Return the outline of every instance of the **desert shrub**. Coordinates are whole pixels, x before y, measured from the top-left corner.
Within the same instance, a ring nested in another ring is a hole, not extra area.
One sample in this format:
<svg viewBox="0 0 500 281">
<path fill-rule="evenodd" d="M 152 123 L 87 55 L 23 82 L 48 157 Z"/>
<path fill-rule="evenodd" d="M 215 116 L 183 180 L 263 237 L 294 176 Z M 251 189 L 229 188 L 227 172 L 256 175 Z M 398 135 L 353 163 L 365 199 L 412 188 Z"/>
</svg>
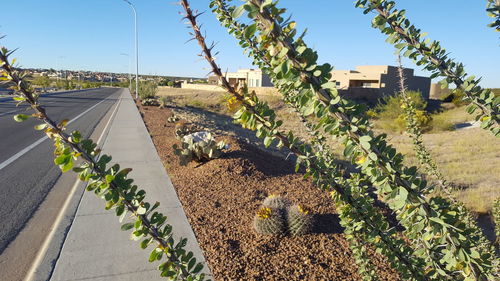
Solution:
<svg viewBox="0 0 500 281">
<path fill-rule="evenodd" d="M 380 120 L 376 123 L 381 129 L 394 132 L 402 132 L 406 130 L 406 121 L 402 97 L 399 94 L 394 96 L 388 96 L 383 98 L 376 107 L 367 112 L 368 116 Z M 406 93 L 410 99 L 414 104 L 416 109 L 415 113 L 418 126 L 424 131 L 429 131 L 431 128 L 430 123 L 432 119 L 430 115 L 425 110 L 427 106 L 427 103 L 420 92 L 412 91 L 407 91 Z"/>
<path fill-rule="evenodd" d="M 171 81 L 169 79 L 165 79 L 161 81 L 158 83 L 158 86 L 168 86 L 168 85 Z"/>
<path fill-rule="evenodd" d="M 168 103 L 172 101 L 169 98 L 164 96 L 165 97 L 160 97 L 159 102 L 159 108 L 165 108 Z"/>
<path fill-rule="evenodd" d="M 180 157 L 181 165 L 186 165 L 190 162 L 193 161 L 201 163 L 206 162 L 218 158 L 222 155 L 223 151 L 227 147 L 224 141 L 217 142 L 211 133 L 202 131 L 183 136 L 181 142 L 181 146 L 173 145 L 174 153 Z"/>
<path fill-rule="evenodd" d="M 157 94 L 158 88 L 157 84 L 155 82 L 151 81 L 143 81 L 139 83 L 139 95 L 141 99 L 155 98 Z"/>
<path fill-rule="evenodd" d="M 144 106 L 159 106 L 159 104 L 160 104 L 158 100 L 154 98 L 147 98 L 142 100 L 141 99 L 141 104 Z"/>
</svg>

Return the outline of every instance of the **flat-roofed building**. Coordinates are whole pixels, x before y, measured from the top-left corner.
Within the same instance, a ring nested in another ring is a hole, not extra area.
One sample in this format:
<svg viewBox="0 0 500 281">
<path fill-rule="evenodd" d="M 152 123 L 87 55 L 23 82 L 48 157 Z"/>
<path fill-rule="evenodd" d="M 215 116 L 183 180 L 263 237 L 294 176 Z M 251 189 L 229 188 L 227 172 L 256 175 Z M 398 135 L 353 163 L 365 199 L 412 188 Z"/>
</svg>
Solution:
<svg viewBox="0 0 500 281">
<path fill-rule="evenodd" d="M 336 82 L 336 88 L 338 89 L 347 91 L 346 98 L 351 92 L 354 96 L 358 96 L 362 93 L 374 93 L 378 92 L 378 96 L 391 95 L 400 91 L 398 73 L 398 68 L 393 66 L 384 65 L 382 66 L 357 66 L 355 70 L 336 70 L 332 71 L 332 78 L 330 78 Z M 403 68 L 407 90 L 420 91 L 422 95 L 425 99 L 429 99 L 431 80 L 429 77 L 414 76 L 414 70 L 409 68 Z"/>
<path fill-rule="evenodd" d="M 242 85 L 242 83 L 246 83 L 248 87 L 274 87 L 268 75 L 264 74 L 260 69 L 240 69 L 236 72 L 231 72 L 223 73 L 228 81 L 230 85 L 234 87 L 238 85 Z M 214 76 L 210 76 L 208 80 L 210 84 L 216 84 L 220 85 L 221 84 L 218 78 Z"/>
</svg>

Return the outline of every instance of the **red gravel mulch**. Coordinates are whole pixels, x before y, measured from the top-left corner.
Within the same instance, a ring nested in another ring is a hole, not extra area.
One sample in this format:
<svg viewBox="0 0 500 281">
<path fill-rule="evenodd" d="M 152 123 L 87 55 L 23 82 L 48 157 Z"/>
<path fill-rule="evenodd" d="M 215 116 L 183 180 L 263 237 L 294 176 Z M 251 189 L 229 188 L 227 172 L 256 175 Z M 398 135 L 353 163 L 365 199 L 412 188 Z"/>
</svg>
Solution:
<svg viewBox="0 0 500 281">
<path fill-rule="evenodd" d="M 173 153 L 172 145 L 179 142 L 174 136 L 174 125 L 166 122 L 171 113 L 168 109 L 138 106 L 157 150 L 178 194 L 187 216 L 214 276 L 215 280 L 361 280 L 347 242 L 343 236 L 334 205 L 326 193 L 315 188 L 309 180 L 305 180 L 302 175 L 294 173 L 294 164 L 267 153 L 251 145 L 232 137 L 222 137 L 231 147 L 222 158 L 202 164 L 192 162 L 186 166 L 180 166 L 178 157 Z M 316 224 L 313 233 L 297 237 L 287 237 L 265 236 L 255 233 L 252 228 L 253 218 L 263 199 L 271 194 L 279 194 L 287 197 L 295 203 L 307 206 L 315 215 Z M 394 272 L 382 258 L 373 255 L 373 259 L 383 280 L 398 280 Z"/>
</svg>

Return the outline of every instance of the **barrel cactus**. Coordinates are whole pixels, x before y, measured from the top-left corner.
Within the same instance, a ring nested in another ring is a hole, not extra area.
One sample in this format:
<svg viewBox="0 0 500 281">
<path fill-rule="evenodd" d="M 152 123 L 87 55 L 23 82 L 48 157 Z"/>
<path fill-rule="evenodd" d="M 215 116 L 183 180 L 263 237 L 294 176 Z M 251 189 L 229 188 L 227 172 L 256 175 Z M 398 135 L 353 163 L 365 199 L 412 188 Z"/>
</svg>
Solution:
<svg viewBox="0 0 500 281">
<path fill-rule="evenodd" d="M 294 205 L 288 208 L 287 217 L 288 232 L 293 236 L 306 234 L 311 232 L 313 221 L 312 215 L 311 215 L 309 210 L 304 207 L 300 205 Z"/>
<path fill-rule="evenodd" d="M 255 216 L 253 226 L 256 232 L 265 235 L 277 235 L 286 233 L 286 228 L 284 216 L 282 210 L 268 207 L 261 207 Z"/>
<path fill-rule="evenodd" d="M 288 208 L 291 204 L 289 199 L 279 195 L 270 194 L 267 198 L 266 197 L 262 204 L 265 207 L 275 208 L 280 209 L 284 209 Z"/>
</svg>

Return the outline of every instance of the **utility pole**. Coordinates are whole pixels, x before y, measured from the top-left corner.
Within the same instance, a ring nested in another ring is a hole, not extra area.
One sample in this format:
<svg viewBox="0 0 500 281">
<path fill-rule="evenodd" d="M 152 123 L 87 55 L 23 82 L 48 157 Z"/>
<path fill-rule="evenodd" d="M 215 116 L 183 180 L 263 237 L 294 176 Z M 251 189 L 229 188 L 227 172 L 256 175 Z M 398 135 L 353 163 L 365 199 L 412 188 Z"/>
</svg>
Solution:
<svg viewBox="0 0 500 281">
<path fill-rule="evenodd" d="M 127 0 L 122 0 L 125 2 L 128 4 L 129 4 L 133 11 L 134 15 L 135 36 L 135 46 L 136 66 L 136 99 L 138 99 L 139 91 L 139 82 L 138 69 L 139 65 L 138 60 L 139 62 L 138 55 L 138 40 L 137 21 L 137 14 L 136 10 L 134 6 L 131 2 Z"/>
</svg>

